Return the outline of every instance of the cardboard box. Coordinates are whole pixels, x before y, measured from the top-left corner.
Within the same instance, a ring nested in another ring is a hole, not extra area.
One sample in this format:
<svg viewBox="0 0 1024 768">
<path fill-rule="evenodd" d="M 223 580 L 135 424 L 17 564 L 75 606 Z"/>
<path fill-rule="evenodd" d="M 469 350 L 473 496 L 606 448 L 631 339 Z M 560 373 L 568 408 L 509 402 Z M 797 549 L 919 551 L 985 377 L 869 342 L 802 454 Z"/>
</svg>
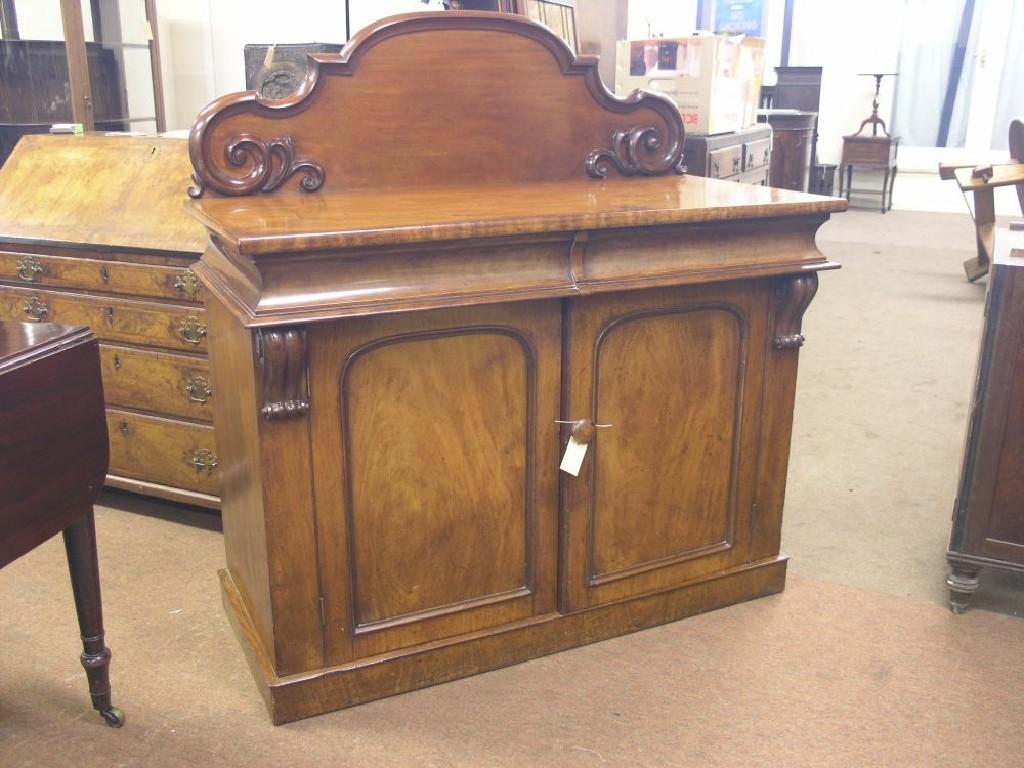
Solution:
<svg viewBox="0 0 1024 768">
<path fill-rule="evenodd" d="M 621 41 L 617 42 L 615 90 L 617 95 L 625 96 L 637 88 L 662 93 L 670 97 L 680 109 L 686 130 L 701 134 L 714 134 L 737 130 L 755 124 L 764 62 L 764 39 L 699 33 L 691 37 L 685 38 Z"/>
</svg>

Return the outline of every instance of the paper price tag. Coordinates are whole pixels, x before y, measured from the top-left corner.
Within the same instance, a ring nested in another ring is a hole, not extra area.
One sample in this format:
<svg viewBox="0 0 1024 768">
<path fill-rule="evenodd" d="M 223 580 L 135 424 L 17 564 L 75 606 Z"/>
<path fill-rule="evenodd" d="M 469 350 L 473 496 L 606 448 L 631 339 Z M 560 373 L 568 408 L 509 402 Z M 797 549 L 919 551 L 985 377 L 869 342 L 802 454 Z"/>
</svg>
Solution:
<svg viewBox="0 0 1024 768">
<path fill-rule="evenodd" d="M 559 469 L 575 477 L 578 476 L 580 470 L 588 447 L 588 443 L 580 443 L 574 437 L 570 437 L 563 456 Z"/>
</svg>

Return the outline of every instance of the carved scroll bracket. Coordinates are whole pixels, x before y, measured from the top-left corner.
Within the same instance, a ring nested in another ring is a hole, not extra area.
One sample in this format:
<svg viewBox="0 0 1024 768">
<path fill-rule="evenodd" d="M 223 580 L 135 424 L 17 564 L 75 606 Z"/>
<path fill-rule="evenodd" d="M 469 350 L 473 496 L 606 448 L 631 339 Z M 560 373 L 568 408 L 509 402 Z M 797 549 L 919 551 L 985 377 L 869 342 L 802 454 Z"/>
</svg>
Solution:
<svg viewBox="0 0 1024 768">
<path fill-rule="evenodd" d="M 307 369 L 306 331 L 304 328 L 276 328 L 256 331 L 256 352 L 257 372 L 262 385 L 262 401 L 261 413 L 264 418 L 271 420 L 301 417 L 309 412 Z"/>
<path fill-rule="evenodd" d="M 624 176 L 643 175 L 660 175 L 672 172 L 683 174 L 683 129 L 669 122 L 672 136 L 664 136 L 653 126 L 641 126 L 626 130 L 616 130 L 612 133 L 610 149 L 598 149 L 591 152 L 586 162 L 586 169 L 589 176 L 600 179 L 607 178 L 611 166 Z"/>
<path fill-rule="evenodd" d="M 304 174 L 298 186 L 305 192 L 314 192 L 323 185 L 325 174 L 323 166 L 308 159 L 295 160 L 295 147 L 293 139 L 289 136 L 265 140 L 253 134 L 243 133 L 227 143 L 224 149 L 227 164 L 244 170 L 241 176 L 232 176 L 225 173 L 215 164 L 208 164 L 202 160 L 202 154 L 192 156 L 196 172 L 193 176 L 193 185 L 188 188 L 187 193 L 193 199 L 200 198 L 207 185 L 225 195 L 246 195 L 257 191 L 272 192 L 296 173 Z"/>
<path fill-rule="evenodd" d="M 802 317 L 817 291 L 818 283 L 817 273 L 811 273 L 789 276 L 780 279 L 775 290 L 773 345 L 776 350 L 797 349 L 803 345 L 805 338 L 801 331 Z"/>
</svg>

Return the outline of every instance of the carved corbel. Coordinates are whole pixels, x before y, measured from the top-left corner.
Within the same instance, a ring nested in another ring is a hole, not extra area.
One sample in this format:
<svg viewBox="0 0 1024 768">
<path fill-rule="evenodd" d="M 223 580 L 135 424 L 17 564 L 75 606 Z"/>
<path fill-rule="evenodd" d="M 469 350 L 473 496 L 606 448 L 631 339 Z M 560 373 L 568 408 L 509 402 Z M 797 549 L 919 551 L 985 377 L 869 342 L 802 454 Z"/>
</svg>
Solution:
<svg viewBox="0 0 1024 768">
<path fill-rule="evenodd" d="M 818 285 L 818 278 L 815 272 L 780 278 L 775 290 L 773 345 L 776 350 L 797 349 L 803 345 L 805 338 L 801 332 L 802 316 L 815 295 Z"/>
<path fill-rule="evenodd" d="M 269 420 L 301 417 L 309 412 L 307 368 L 306 330 L 302 328 L 276 328 L 256 331 L 257 372 L 262 386 L 262 416 Z"/>
</svg>

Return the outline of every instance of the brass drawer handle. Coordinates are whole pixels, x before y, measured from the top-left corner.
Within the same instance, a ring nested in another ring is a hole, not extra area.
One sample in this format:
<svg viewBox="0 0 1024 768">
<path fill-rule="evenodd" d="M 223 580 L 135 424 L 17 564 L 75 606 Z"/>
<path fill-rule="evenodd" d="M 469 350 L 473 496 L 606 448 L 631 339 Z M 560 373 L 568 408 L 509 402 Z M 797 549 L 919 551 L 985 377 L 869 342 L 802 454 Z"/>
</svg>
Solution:
<svg viewBox="0 0 1024 768">
<path fill-rule="evenodd" d="M 119 430 L 122 434 L 127 435 L 129 431 L 129 425 L 126 419 L 122 418 L 119 423 Z"/>
<path fill-rule="evenodd" d="M 19 278 L 25 282 L 35 282 L 38 275 L 45 273 L 45 267 L 34 258 L 30 256 L 26 256 L 19 261 L 16 266 L 16 271 Z"/>
<path fill-rule="evenodd" d="M 49 311 L 47 305 L 37 296 L 31 296 L 24 306 L 23 311 L 27 318 L 35 322 L 40 322 L 47 316 Z"/>
<path fill-rule="evenodd" d="M 178 332 L 183 341 L 192 344 L 198 345 L 207 334 L 206 326 L 199 322 L 198 316 L 190 315 L 183 321 L 179 322 Z"/>
<path fill-rule="evenodd" d="M 200 285 L 200 281 L 190 267 L 175 277 L 174 288 L 185 293 L 193 300 L 196 298 Z"/>
<path fill-rule="evenodd" d="M 185 384 L 185 389 L 189 400 L 193 402 L 202 403 L 207 403 L 212 395 L 212 387 L 208 379 L 200 375 L 193 374 L 188 377 Z"/>
<path fill-rule="evenodd" d="M 108 267 L 104 265 L 100 267 L 100 278 L 103 283 L 109 283 L 110 279 L 110 275 Z"/>
<path fill-rule="evenodd" d="M 199 449 L 193 451 L 190 459 L 191 464 L 197 471 L 211 473 L 218 465 L 217 456 L 207 448 Z"/>
</svg>

